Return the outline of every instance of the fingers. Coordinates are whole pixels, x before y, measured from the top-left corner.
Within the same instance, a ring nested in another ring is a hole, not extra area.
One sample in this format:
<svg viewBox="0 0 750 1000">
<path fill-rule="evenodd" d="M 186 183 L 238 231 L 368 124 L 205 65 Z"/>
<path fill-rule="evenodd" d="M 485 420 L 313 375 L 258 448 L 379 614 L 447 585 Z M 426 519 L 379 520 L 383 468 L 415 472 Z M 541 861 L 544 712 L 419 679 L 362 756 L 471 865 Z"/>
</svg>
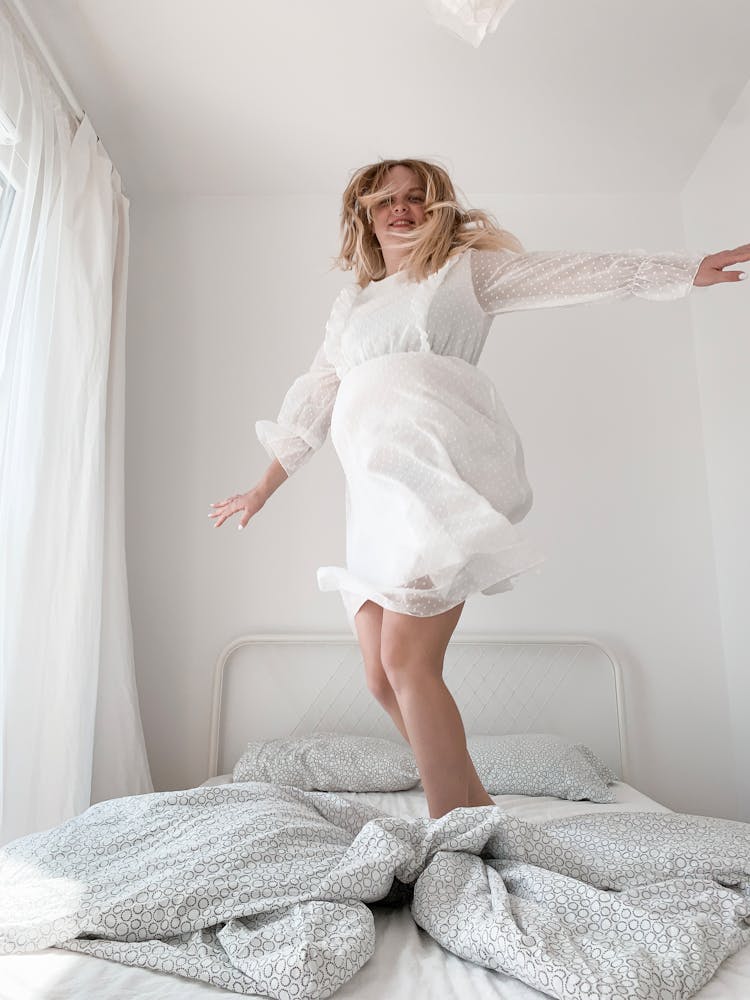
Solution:
<svg viewBox="0 0 750 1000">
<path fill-rule="evenodd" d="M 224 509 L 221 510 L 217 509 L 218 510 L 211 511 L 206 515 L 210 518 L 225 517 L 229 515 L 231 511 Z M 221 504 L 213 504 L 210 506 L 221 507 L 225 507 L 225 504 L 229 502 L 229 500 Z"/>
<path fill-rule="evenodd" d="M 222 506 L 233 501 L 233 500 L 238 499 L 238 495 L 233 495 L 233 496 L 224 500 L 211 504 L 212 507 L 217 507 Z"/>
<path fill-rule="evenodd" d="M 724 281 L 735 281 L 744 280 L 746 276 L 745 272 L 738 270 L 727 270 L 724 268 L 720 268 L 719 273 Z"/>
<path fill-rule="evenodd" d="M 716 282 L 735 282 L 740 280 L 744 280 L 745 276 L 744 272 L 733 270 L 726 270 L 720 268 L 716 270 Z"/>
<path fill-rule="evenodd" d="M 250 518 L 244 514 L 244 510 L 243 505 L 235 506 L 235 501 L 240 500 L 240 494 L 211 504 L 210 506 L 217 509 L 208 512 L 207 517 L 215 519 L 213 527 L 218 528 L 235 513 L 243 512 L 243 514 L 238 525 L 238 530 L 243 530 Z"/>
<path fill-rule="evenodd" d="M 232 511 L 220 516 L 213 526 L 216 528 L 222 525 L 231 515 L 237 511 Z M 244 525 L 241 521 L 238 525 L 238 529 L 241 531 Z"/>
<path fill-rule="evenodd" d="M 730 250 L 722 251 L 708 256 L 707 260 L 713 274 L 713 280 L 707 283 L 734 282 L 745 280 L 747 274 L 741 270 L 728 269 L 733 265 L 750 260 L 750 244 L 746 244 Z"/>
<path fill-rule="evenodd" d="M 224 522 L 235 511 L 231 509 L 226 506 L 232 503 L 235 497 L 231 497 L 224 500 L 213 503 L 210 506 L 215 509 L 211 511 L 207 514 L 208 518 L 217 518 L 213 526 L 217 527 L 221 526 Z"/>
<path fill-rule="evenodd" d="M 750 260 L 750 244 L 746 244 L 730 250 L 721 251 L 709 256 L 713 259 L 714 267 L 723 268 L 733 264 L 745 262 Z"/>
<path fill-rule="evenodd" d="M 750 259 L 750 244 L 744 244 L 733 249 L 720 252 L 720 256 L 724 256 L 733 258 L 734 262 L 738 262 Z"/>
</svg>

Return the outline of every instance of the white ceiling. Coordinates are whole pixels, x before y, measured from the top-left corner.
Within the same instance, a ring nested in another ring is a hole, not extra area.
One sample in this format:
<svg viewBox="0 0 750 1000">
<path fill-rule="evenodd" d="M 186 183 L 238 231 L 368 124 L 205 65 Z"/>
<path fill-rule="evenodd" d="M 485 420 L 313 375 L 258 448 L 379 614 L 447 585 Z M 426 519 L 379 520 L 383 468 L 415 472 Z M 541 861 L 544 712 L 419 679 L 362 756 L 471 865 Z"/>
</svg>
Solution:
<svg viewBox="0 0 750 1000">
<path fill-rule="evenodd" d="M 437 159 L 448 168 L 463 193 L 679 191 L 724 118 L 740 127 L 750 119 L 750 97 L 737 102 L 750 76 L 750 1 L 734 0 L 516 0 L 495 32 L 476 49 L 433 21 L 422 0 L 25 0 L 25 5 L 121 173 L 127 193 L 224 194 L 340 193 L 354 168 L 382 157 L 414 156 Z"/>
</svg>

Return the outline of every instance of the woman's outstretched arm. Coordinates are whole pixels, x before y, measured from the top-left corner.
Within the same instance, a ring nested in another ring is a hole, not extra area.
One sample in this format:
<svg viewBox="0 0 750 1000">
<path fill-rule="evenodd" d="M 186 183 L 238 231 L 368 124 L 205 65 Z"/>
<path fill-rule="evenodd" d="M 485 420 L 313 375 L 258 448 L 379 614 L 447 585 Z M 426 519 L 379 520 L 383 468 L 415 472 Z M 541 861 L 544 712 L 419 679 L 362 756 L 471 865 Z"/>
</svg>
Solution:
<svg viewBox="0 0 750 1000">
<path fill-rule="evenodd" d="M 711 255 L 671 251 L 655 253 L 639 250 L 612 252 L 566 251 L 546 251 L 518 252 L 510 250 L 472 250 L 471 271 L 475 295 L 483 310 L 492 315 L 521 309 L 568 306 L 589 302 L 636 297 L 658 301 L 672 300 L 686 296 L 694 286 L 739 280 L 739 272 L 721 270 L 731 264 L 750 259 L 750 244 Z"/>
<path fill-rule="evenodd" d="M 241 513 L 238 528 L 242 529 L 278 487 L 309 459 L 313 452 L 321 447 L 327 436 L 339 384 L 339 380 L 335 368 L 328 359 L 324 341 L 318 349 L 309 369 L 297 378 L 286 393 L 276 421 L 260 420 L 255 423 L 256 436 L 273 460 L 258 483 L 244 494 L 239 494 L 213 504 L 208 516 L 215 518 L 214 526 L 218 527 L 234 513 Z"/>
<path fill-rule="evenodd" d="M 330 426 L 332 412 L 339 386 L 339 379 L 334 366 L 326 356 L 325 339 L 319 347 L 308 370 L 295 380 L 285 395 L 276 421 L 260 420 L 255 423 L 256 435 L 271 459 L 277 459 L 289 477 L 310 458 L 313 452 L 319 449 L 326 439 Z"/>
</svg>

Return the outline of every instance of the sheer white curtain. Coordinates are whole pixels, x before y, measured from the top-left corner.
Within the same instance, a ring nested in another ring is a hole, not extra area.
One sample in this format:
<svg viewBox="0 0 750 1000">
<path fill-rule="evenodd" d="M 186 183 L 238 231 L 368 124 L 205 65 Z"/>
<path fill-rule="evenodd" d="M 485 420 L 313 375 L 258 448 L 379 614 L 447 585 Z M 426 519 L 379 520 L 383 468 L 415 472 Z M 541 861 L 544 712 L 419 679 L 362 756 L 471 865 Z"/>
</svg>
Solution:
<svg viewBox="0 0 750 1000">
<path fill-rule="evenodd" d="M 119 176 L 85 116 L 80 124 L 64 105 L 11 9 L 0 2 L 0 171 L 16 189 L 0 248 L 0 843 L 57 824 L 104 798 L 153 791 L 146 755 L 136 689 L 124 543 L 124 420 L 125 304 L 129 235 L 128 205 Z"/>
</svg>

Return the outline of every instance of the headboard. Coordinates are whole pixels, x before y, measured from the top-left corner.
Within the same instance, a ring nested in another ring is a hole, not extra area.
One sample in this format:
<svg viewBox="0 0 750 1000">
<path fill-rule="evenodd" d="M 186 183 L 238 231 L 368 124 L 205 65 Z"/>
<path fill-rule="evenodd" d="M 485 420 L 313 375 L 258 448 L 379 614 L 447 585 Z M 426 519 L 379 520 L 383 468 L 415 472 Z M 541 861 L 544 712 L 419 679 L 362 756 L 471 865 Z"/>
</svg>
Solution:
<svg viewBox="0 0 750 1000">
<path fill-rule="evenodd" d="M 590 746 L 624 781 L 629 780 L 621 671 L 615 656 L 594 638 L 562 635 L 481 636 L 453 638 L 446 649 L 443 677 L 459 708 L 467 734 L 479 733 L 551 732 Z M 277 738 L 323 730 L 381 736 L 403 742 L 403 738 L 384 709 L 367 689 L 360 647 L 350 634 L 250 634 L 233 639 L 219 654 L 214 675 L 209 752 L 209 777 L 230 772 L 249 740 Z"/>
</svg>

